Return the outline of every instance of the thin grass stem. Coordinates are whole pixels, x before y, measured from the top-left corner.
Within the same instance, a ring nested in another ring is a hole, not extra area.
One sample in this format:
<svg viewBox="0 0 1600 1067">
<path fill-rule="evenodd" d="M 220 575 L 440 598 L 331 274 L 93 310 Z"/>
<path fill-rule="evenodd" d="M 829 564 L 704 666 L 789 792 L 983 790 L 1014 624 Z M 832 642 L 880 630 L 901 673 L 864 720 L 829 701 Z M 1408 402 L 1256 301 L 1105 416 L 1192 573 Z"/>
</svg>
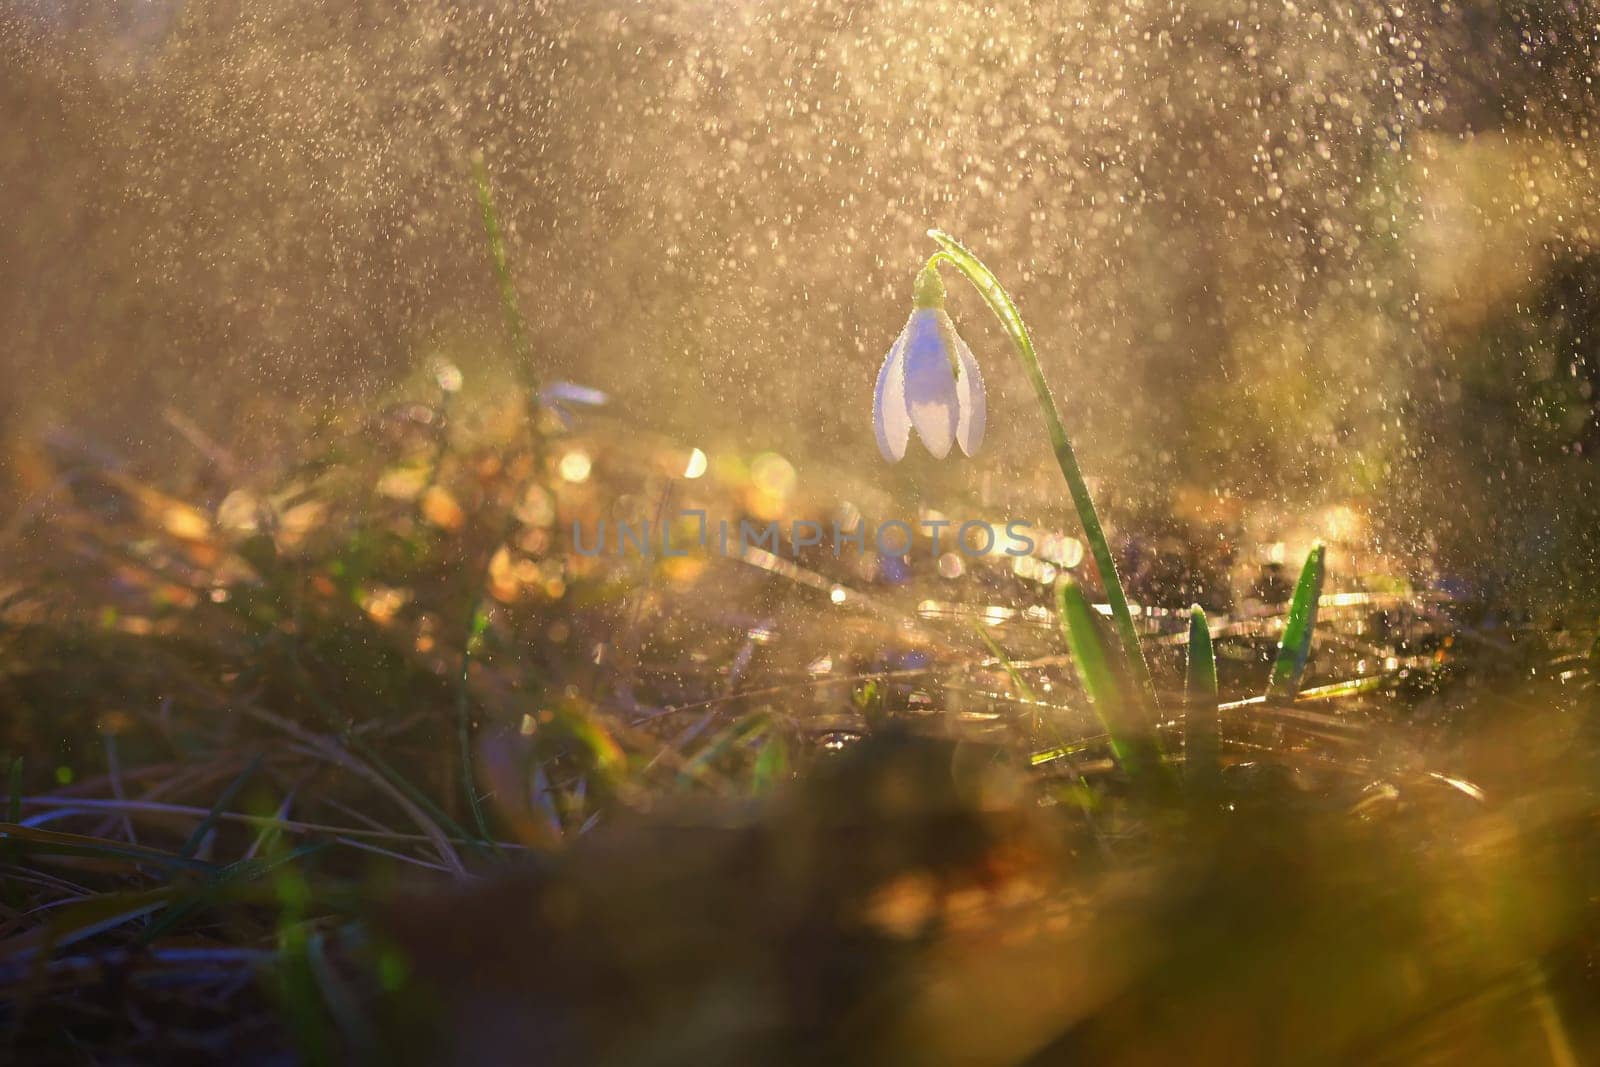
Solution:
<svg viewBox="0 0 1600 1067">
<path fill-rule="evenodd" d="M 1159 703 L 1110 546 L 1058 409 L 1041 368 L 1031 336 L 1014 303 L 991 270 L 951 235 L 936 228 L 927 232 L 943 249 L 930 258 L 929 266 L 945 261 L 958 269 L 971 282 L 993 312 L 1014 347 L 1043 412 L 1053 451 L 1066 481 L 1110 605 L 1117 635 L 1134 683 L 1145 701 L 1154 709 Z"/>
</svg>

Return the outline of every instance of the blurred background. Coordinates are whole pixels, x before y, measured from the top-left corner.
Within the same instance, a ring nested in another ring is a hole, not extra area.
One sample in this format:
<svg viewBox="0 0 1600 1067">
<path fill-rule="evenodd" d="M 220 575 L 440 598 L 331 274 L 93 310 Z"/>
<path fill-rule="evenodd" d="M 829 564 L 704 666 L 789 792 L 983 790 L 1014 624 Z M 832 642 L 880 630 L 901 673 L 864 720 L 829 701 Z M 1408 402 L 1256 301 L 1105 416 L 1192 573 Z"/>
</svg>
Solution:
<svg viewBox="0 0 1600 1067">
<path fill-rule="evenodd" d="M 1422 575 L 1520 599 L 1595 588 L 1600 292 L 1594 127 L 1600 5 L 1587 2 L 1388 4 L 1222 0 L 957 4 L 887 0 L 580 0 L 317 4 L 287 0 L 0 0 L 0 437 L 0 520 L 37 487 L 40 456 L 63 449 L 157 478 L 226 452 L 249 478 L 408 390 L 431 359 L 453 361 L 476 389 L 510 389 L 509 350 L 472 185 L 480 160 L 496 191 L 541 374 L 610 391 L 615 442 L 666 436 L 715 451 L 781 451 L 812 486 L 845 474 L 952 512 L 983 505 L 1045 521 L 1066 513 L 1028 389 L 978 300 L 957 288 L 952 307 L 989 379 L 991 437 L 978 463 L 881 465 L 869 430 L 871 380 L 906 314 L 930 224 L 961 235 L 1007 282 L 1031 326 L 1096 490 L 1115 514 L 1240 523 L 1249 515 L 1342 514 L 1349 535 Z"/>
</svg>

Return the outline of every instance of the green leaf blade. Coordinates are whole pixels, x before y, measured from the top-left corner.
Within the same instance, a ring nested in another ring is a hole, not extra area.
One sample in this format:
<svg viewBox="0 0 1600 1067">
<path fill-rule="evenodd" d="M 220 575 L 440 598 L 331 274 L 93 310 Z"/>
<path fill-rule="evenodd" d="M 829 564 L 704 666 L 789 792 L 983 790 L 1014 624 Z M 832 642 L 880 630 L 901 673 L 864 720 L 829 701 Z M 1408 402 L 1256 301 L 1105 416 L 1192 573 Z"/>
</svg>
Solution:
<svg viewBox="0 0 1600 1067">
<path fill-rule="evenodd" d="M 1220 781 L 1220 741 L 1217 717 L 1218 707 L 1218 686 L 1215 655 L 1205 611 L 1198 605 L 1191 606 L 1187 651 L 1185 738 L 1185 777 L 1191 788 L 1201 793 L 1214 791 Z"/>
<path fill-rule="evenodd" d="M 1299 690 L 1308 658 L 1325 574 L 1325 546 L 1319 542 L 1311 550 L 1302 569 L 1293 596 L 1266 693 L 1268 700 L 1293 700 Z"/>
<path fill-rule="evenodd" d="M 1069 579 L 1057 585 L 1058 609 L 1064 636 L 1080 680 L 1100 720 L 1110 737 L 1113 755 L 1132 777 L 1143 778 L 1159 773 L 1162 763 L 1153 725 L 1143 713 L 1143 704 L 1129 694 L 1128 687 L 1108 656 L 1094 612 L 1076 582 Z"/>
</svg>

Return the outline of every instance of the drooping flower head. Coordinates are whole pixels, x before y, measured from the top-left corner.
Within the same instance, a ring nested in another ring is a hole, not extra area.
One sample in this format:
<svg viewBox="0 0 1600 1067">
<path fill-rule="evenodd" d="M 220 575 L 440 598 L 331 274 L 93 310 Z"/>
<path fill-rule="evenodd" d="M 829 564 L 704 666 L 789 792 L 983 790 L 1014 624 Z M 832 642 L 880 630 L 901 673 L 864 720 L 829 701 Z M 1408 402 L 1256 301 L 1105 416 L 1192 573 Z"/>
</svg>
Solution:
<svg viewBox="0 0 1600 1067">
<path fill-rule="evenodd" d="M 944 458 L 956 443 L 968 457 L 976 455 L 985 430 L 986 398 L 981 375 L 970 349 L 958 335 L 944 307 L 945 293 L 935 265 L 929 264 L 917 277 L 913 312 L 882 364 L 875 389 L 873 417 L 878 446 L 886 461 L 897 462 L 904 457 L 913 428 L 933 457 Z"/>
</svg>

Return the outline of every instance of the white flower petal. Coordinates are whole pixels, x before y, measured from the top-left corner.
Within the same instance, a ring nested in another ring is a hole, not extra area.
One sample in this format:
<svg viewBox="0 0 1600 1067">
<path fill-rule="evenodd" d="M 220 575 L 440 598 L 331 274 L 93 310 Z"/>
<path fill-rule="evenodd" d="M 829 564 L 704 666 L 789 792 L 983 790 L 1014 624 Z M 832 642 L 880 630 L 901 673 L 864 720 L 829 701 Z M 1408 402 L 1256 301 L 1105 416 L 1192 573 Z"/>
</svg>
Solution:
<svg viewBox="0 0 1600 1067">
<path fill-rule="evenodd" d="M 913 312 L 906 328 L 908 338 L 905 350 L 905 395 L 911 421 L 929 452 L 936 458 L 945 458 L 954 443 L 958 418 L 958 401 L 951 353 L 946 338 L 953 335 L 953 329 L 946 330 L 949 320 L 944 312 L 932 309 L 919 309 Z"/>
<path fill-rule="evenodd" d="M 950 339 L 959 359 L 960 373 L 957 383 L 958 419 L 956 439 L 963 453 L 969 457 L 975 456 L 982 442 L 986 426 L 986 392 L 979 367 L 968 345 L 955 333 L 952 325 Z"/>
<path fill-rule="evenodd" d="M 541 398 L 548 403 L 568 402 L 589 406 L 603 406 L 610 400 L 606 393 L 598 389 L 565 381 L 559 381 L 546 386 L 541 392 Z"/>
<path fill-rule="evenodd" d="M 911 424 L 906 402 L 904 354 L 906 349 L 909 328 L 901 332 L 881 366 L 874 395 L 873 420 L 879 451 L 889 463 L 897 462 L 904 457 L 909 439 Z"/>
</svg>

